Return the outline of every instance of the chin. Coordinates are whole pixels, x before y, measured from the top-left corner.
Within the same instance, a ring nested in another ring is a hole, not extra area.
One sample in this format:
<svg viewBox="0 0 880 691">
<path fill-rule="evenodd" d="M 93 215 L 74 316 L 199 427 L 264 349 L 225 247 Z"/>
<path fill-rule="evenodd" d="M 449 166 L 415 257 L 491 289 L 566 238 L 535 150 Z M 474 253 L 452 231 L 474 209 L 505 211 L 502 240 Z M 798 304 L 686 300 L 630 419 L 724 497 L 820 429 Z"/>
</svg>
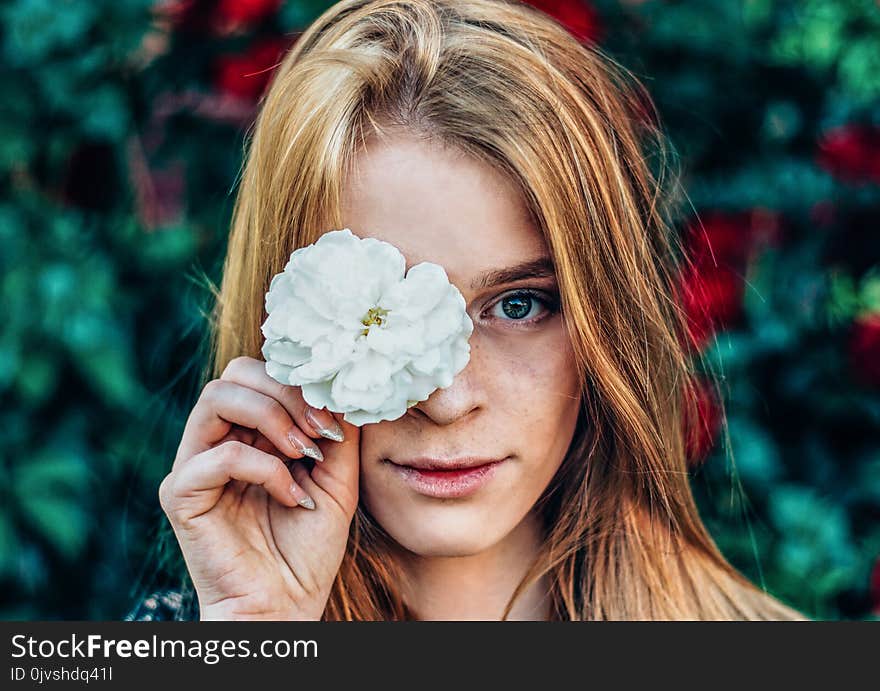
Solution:
<svg viewBox="0 0 880 691">
<path fill-rule="evenodd" d="M 446 535 L 442 536 L 413 534 L 408 534 L 399 539 L 395 536 L 391 535 L 399 544 L 410 552 L 423 557 L 462 557 L 476 555 L 488 549 L 490 545 L 483 540 L 477 539 L 471 536 Z"/>
<path fill-rule="evenodd" d="M 496 535 L 497 528 L 467 510 L 459 515 L 450 515 L 449 507 L 438 507 L 439 511 L 423 511 L 415 515 L 394 515 L 374 516 L 393 540 L 407 550 L 422 557 L 459 557 L 475 555 L 484 551 L 501 539 L 502 535 Z"/>
</svg>

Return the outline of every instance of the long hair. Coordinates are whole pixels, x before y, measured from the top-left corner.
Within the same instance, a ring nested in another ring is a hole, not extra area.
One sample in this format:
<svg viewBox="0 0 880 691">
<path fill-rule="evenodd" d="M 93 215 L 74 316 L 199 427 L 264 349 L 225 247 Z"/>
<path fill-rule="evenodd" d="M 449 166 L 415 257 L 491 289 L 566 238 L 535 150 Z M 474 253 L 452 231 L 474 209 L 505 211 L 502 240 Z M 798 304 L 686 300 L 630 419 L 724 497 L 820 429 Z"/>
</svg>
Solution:
<svg viewBox="0 0 880 691">
<path fill-rule="evenodd" d="M 673 218 L 680 196 L 655 107 L 636 77 L 594 46 L 581 43 L 547 15 L 513 0 L 344 0 L 330 7 L 302 33 L 277 67 L 248 136 L 221 283 L 210 320 L 210 360 L 202 379 L 219 377 L 229 360 L 241 354 L 259 358 L 265 292 L 294 249 L 312 243 L 326 230 L 341 227 L 340 198 L 353 161 L 365 139 L 404 131 L 442 142 L 488 162 L 516 182 L 549 249 L 558 278 L 562 312 L 575 354 L 583 396 L 577 426 L 565 459 L 537 505 L 546 532 L 541 553 L 513 595 L 502 617 L 528 585 L 547 575 L 554 619 L 801 619 L 805 617 L 754 585 L 725 560 L 701 521 L 688 481 L 686 421 L 697 419 L 697 377 L 691 358 L 677 275 L 687 258 L 675 236 Z M 394 542 L 361 504 L 354 517 L 345 554 L 324 613 L 325 620 L 404 620 L 412 615 L 396 587 L 400 575 L 391 557 Z"/>
</svg>

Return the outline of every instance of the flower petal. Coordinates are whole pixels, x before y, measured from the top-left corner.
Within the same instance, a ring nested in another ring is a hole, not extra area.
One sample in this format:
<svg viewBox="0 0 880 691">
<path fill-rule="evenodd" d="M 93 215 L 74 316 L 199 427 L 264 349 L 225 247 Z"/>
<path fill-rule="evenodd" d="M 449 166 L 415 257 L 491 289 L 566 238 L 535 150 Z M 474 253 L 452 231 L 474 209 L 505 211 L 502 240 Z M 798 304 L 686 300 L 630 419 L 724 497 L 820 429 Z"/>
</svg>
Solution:
<svg viewBox="0 0 880 691">
<path fill-rule="evenodd" d="M 356 425 L 400 418 L 410 406 L 427 399 L 435 389 L 450 386 L 456 374 L 464 369 L 470 357 L 469 338 L 474 329 L 464 299 L 441 266 L 424 261 L 405 272 L 405 258 L 394 245 L 372 238 L 358 238 L 348 228 L 324 233 L 313 245 L 294 250 L 283 271 L 272 278 L 266 297 L 267 318 L 261 327 L 265 340 L 262 348 L 268 374 L 279 381 L 302 387 L 304 399 L 312 406 L 344 413 L 344 419 Z"/>
</svg>

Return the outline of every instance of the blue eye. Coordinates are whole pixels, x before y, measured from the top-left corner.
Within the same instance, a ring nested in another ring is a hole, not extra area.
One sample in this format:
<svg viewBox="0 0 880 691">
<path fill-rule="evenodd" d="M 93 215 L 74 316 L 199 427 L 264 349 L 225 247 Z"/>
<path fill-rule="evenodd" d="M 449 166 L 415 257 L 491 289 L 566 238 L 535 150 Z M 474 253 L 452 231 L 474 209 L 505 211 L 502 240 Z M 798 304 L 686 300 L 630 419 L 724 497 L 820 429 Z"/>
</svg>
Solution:
<svg viewBox="0 0 880 691">
<path fill-rule="evenodd" d="M 492 316 L 503 321 L 510 321 L 530 323 L 540 321 L 548 313 L 556 310 L 550 298 L 534 291 L 520 290 L 505 296 L 498 300 L 493 307 Z M 538 316 L 534 315 L 536 306 L 538 310 Z M 543 313 L 539 309 L 543 307 Z"/>
</svg>

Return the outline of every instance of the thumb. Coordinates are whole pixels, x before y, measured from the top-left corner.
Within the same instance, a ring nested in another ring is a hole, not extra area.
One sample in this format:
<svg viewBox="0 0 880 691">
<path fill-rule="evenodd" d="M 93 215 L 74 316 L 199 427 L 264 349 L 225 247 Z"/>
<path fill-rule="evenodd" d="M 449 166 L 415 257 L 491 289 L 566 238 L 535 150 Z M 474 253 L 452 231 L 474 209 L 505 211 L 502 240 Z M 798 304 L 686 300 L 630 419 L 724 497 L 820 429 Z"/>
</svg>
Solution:
<svg viewBox="0 0 880 691">
<path fill-rule="evenodd" d="M 360 449 L 360 428 L 344 420 L 342 413 L 330 412 L 343 430 L 344 439 L 339 442 L 327 439 L 316 439 L 325 460 L 315 463 L 311 472 L 311 477 L 315 484 L 330 495 L 353 515 L 357 506 L 359 491 Z"/>
</svg>

